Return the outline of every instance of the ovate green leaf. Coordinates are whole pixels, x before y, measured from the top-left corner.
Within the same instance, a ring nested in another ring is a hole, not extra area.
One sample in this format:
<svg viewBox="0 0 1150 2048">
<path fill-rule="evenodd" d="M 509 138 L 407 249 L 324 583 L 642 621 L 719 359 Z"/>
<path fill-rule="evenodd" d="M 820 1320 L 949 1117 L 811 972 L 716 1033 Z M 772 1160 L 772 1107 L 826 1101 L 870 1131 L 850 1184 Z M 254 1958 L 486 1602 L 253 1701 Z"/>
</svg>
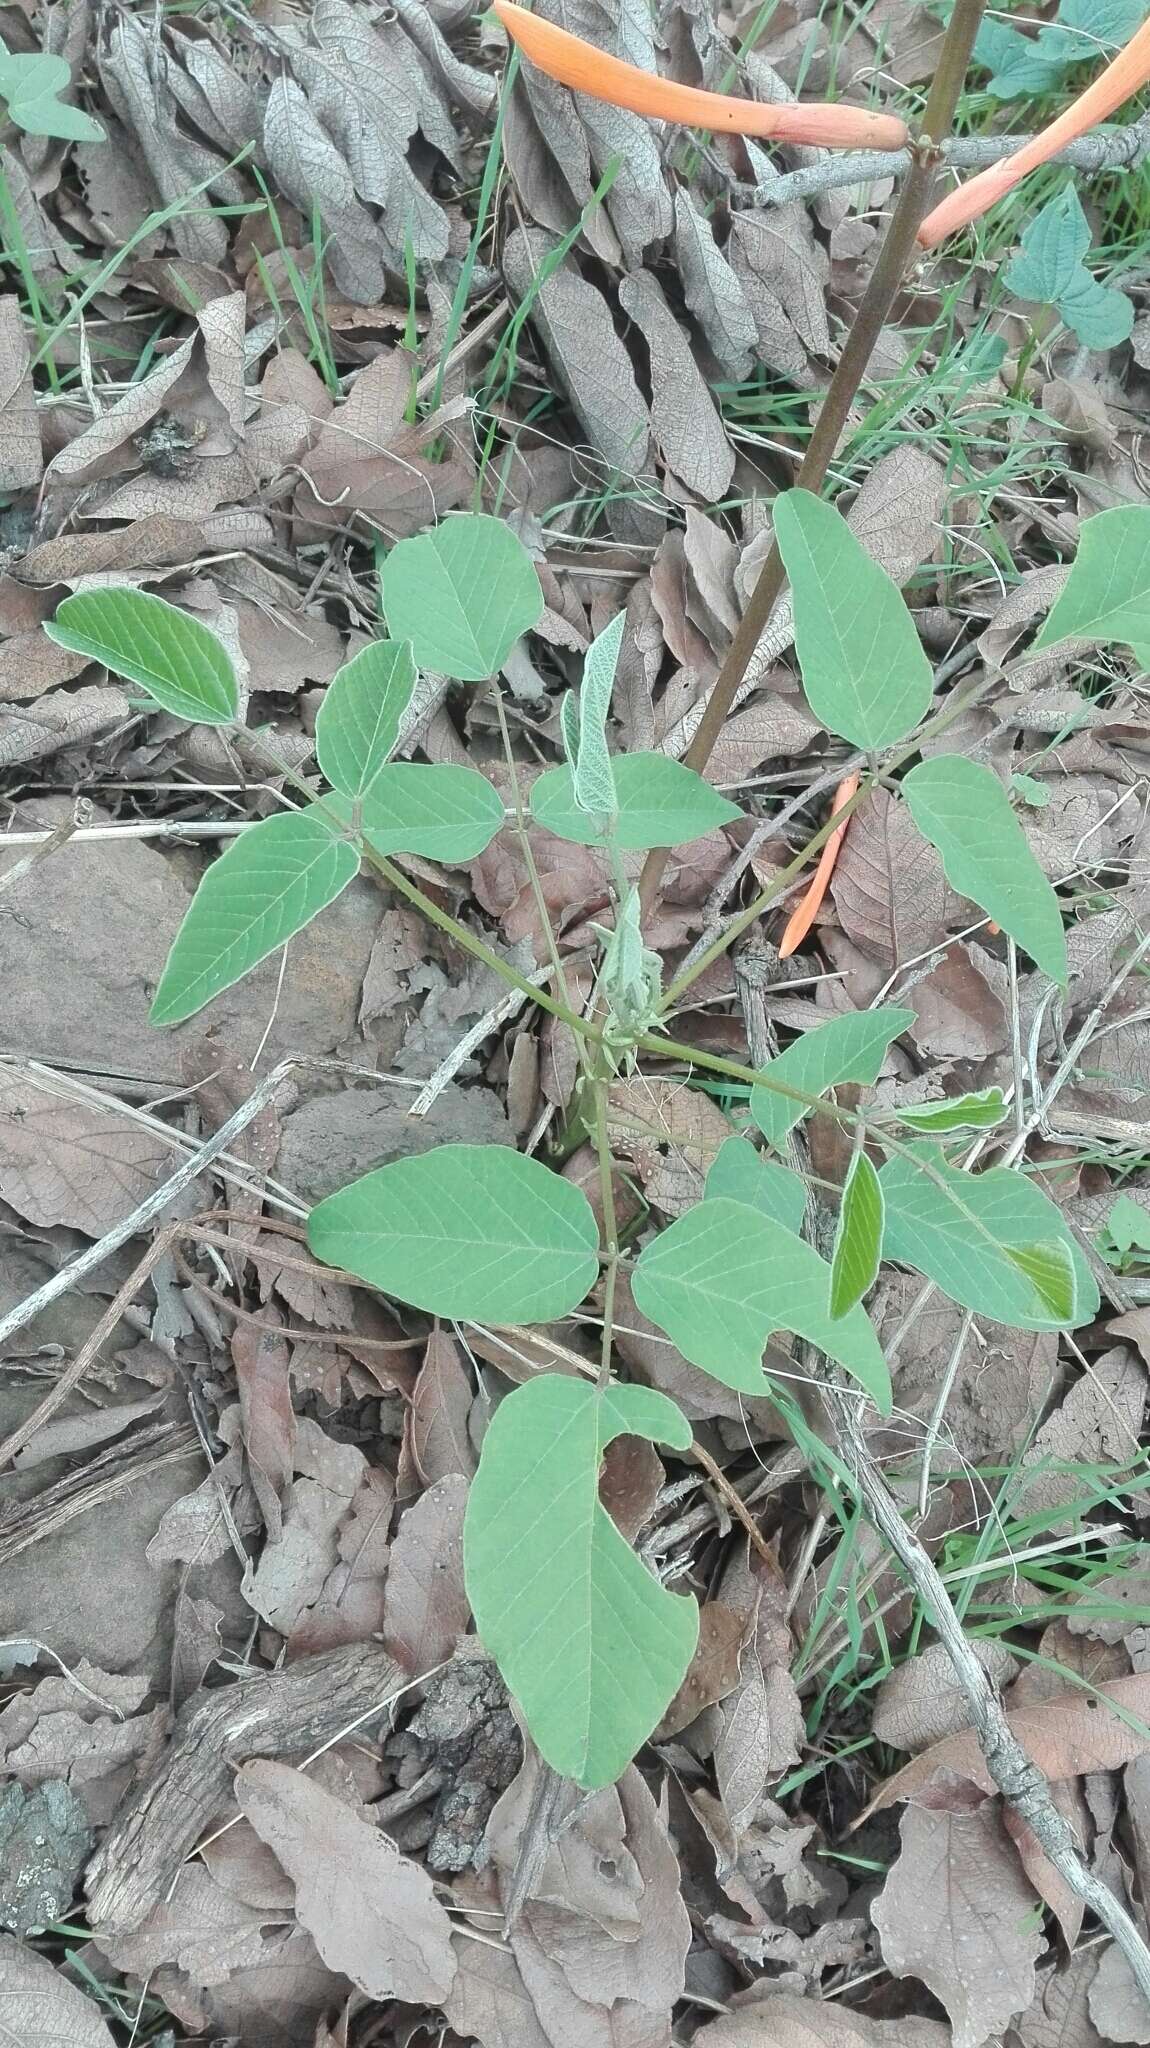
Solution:
<svg viewBox="0 0 1150 2048">
<path fill-rule="evenodd" d="M 879 1174 L 887 1207 L 883 1254 L 925 1275 L 964 1306 L 1006 1324 L 1028 1329 L 1048 1329 L 1090 1321 L 1100 1305 L 1097 1287 L 1056 1205 L 1025 1175 L 1000 1167 L 972 1175 L 949 1165 L 941 1151 L 930 1145 L 914 1146 L 915 1159 L 904 1155 L 888 1160 Z M 1053 1244 L 1065 1246 L 1074 1266 L 1076 1299 L 1068 1314 L 1052 1312 L 1048 1284 L 1040 1285 L 1019 1255 Z M 930 1176 L 921 1169 L 923 1163 L 934 1169 Z"/>
<path fill-rule="evenodd" d="M 466 1583 L 480 1640 L 493 1657 L 523 1713 L 538 1750 L 555 1771 L 589 1790 L 613 1783 L 655 1727 L 685 1674 L 697 1640 L 698 1610 L 694 1600 L 664 1590 L 640 1561 L 598 1501 L 599 1468 L 606 1446 L 623 1434 L 688 1449 L 692 1432 L 678 1409 L 665 1396 L 640 1386 L 618 1385 L 600 1392 L 581 1380 L 550 1374 L 518 1388 L 499 1405 L 489 1426 L 468 1499 L 464 1536 Z"/>
<path fill-rule="evenodd" d="M 504 823 L 504 806 L 494 786 L 477 770 L 453 763 L 431 764 L 396 761 L 379 769 L 364 797 L 360 823 L 366 839 L 383 856 L 405 851 L 443 862 L 467 861 L 483 851 Z"/>
<path fill-rule="evenodd" d="M 249 826 L 206 871 L 173 944 L 150 1012 L 153 1024 L 174 1024 L 192 1015 L 300 931 L 350 883 L 359 868 L 358 854 L 314 813 L 276 815 Z"/>
<path fill-rule="evenodd" d="M 877 1078 L 891 1042 L 917 1020 L 915 1012 L 891 1007 L 840 1016 L 810 1030 L 761 1070 L 764 1079 L 805 1095 L 820 1096 L 838 1084 L 848 1082 L 869 1084 Z M 759 1129 L 777 1149 L 791 1128 L 809 1112 L 804 1104 L 762 1084 L 751 1091 L 750 1112 Z"/>
<path fill-rule="evenodd" d="M 672 758 L 658 753 L 642 751 L 617 757 L 613 763 L 615 801 L 617 810 L 614 840 L 624 851 L 681 845 L 741 816 L 740 810 L 696 773 Z M 556 836 L 581 845 L 598 844 L 604 834 L 576 801 L 571 767 L 565 765 L 542 773 L 532 787 L 530 802 L 533 820 Z"/>
<path fill-rule="evenodd" d="M 1134 322 L 1134 306 L 1122 291 L 1100 284 L 1083 262 L 1090 245 L 1091 231 L 1074 186 L 1071 181 L 1035 215 L 1023 232 L 1020 249 L 1005 268 L 1005 284 L 1021 298 L 1056 307 L 1063 320 L 1089 349 L 1108 349 L 1130 338 Z"/>
<path fill-rule="evenodd" d="M 806 1211 L 807 1191 L 801 1176 L 789 1168 L 764 1158 L 748 1140 L 733 1135 L 722 1143 L 707 1174 L 703 1199 L 725 1197 L 748 1204 L 795 1234 L 800 1234 Z"/>
<path fill-rule="evenodd" d="M 878 1173 L 864 1150 L 856 1152 L 844 1187 L 831 1267 L 830 1307 L 833 1318 L 841 1318 L 863 1298 L 877 1277 L 881 1261 L 884 1215 L 884 1202 Z"/>
<path fill-rule="evenodd" d="M 1150 651 L 1150 507 L 1122 505 L 1096 514 L 1082 523 L 1077 553 L 1065 585 L 1036 640 L 1036 648 L 1048 647 L 1070 637 L 1104 645 L 1121 644 Z M 1150 653 L 1139 654 L 1144 667 L 1150 663 Z"/>
<path fill-rule="evenodd" d="M 410 642 L 377 641 L 363 649 L 341 668 L 329 684 L 316 720 L 316 750 L 320 768 L 333 789 L 352 799 L 362 798 L 387 760 L 398 739 L 401 722 L 414 690 L 417 675 Z"/>
<path fill-rule="evenodd" d="M 383 603 L 392 638 L 411 641 L 417 665 L 464 681 L 482 681 L 498 671 L 518 638 L 537 624 L 544 609 L 543 593 L 532 560 L 515 532 L 503 521 L 482 513 L 449 516 L 430 532 L 399 542 L 386 558 L 382 572 Z"/>
<path fill-rule="evenodd" d="M 899 1120 L 917 1132 L 933 1135 L 950 1133 L 961 1130 L 995 1128 L 1005 1120 L 1007 1110 L 1002 1091 L 993 1087 L 950 1100 L 902 1108 L 898 1112 Z"/>
<path fill-rule="evenodd" d="M 33 135 L 83 142 L 106 140 L 104 128 L 80 109 L 58 98 L 71 82 L 70 66 L 63 57 L 49 52 L 11 53 L 0 43 L 0 96 L 6 104 L 8 116 L 16 125 Z"/>
<path fill-rule="evenodd" d="M 238 686 L 230 655 L 216 635 L 189 614 L 150 593 L 124 588 L 108 588 L 81 593 L 63 600 L 46 631 L 57 643 L 103 663 L 113 672 L 144 688 L 164 709 L 190 722 L 218 725 L 230 724 L 239 716 Z"/>
<path fill-rule="evenodd" d="M 632 1293 L 639 1310 L 668 1335 L 686 1357 L 724 1384 L 754 1396 L 769 1391 L 760 1363 L 770 1333 L 787 1330 L 811 1341 L 853 1375 L 885 1413 L 890 1405 L 889 1375 L 876 1335 L 861 1306 L 836 1319 L 830 1313 L 830 1269 L 812 1248 L 785 1227 L 741 1202 L 710 1196 L 683 1215 L 644 1248 L 632 1276 Z"/>
<path fill-rule="evenodd" d="M 808 703 L 827 727 L 859 748 L 877 749 L 909 734 L 930 708 L 933 674 L 903 596 L 888 574 L 865 550 L 835 508 L 804 490 L 792 489 L 773 502 L 774 532 L 791 584 L 795 619 L 795 643 Z"/>
<path fill-rule="evenodd" d="M 598 1236 L 594 1215 L 583 1191 L 536 1161 L 501 1146 L 451 1144 L 380 1167 L 320 1203 L 309 1215 L 308 1240 L 315 1255 L 356 1275 L 398 1299 L 441 1316 L 504 1323 L 546 1321 L 566 1313 L 581 1301 L 596 1278 Z"/>
<path fill-rule="evenodd" d="M 1057 897 L 1039 865 L 1001 783 L 990 768 L 955 754 L 923 760 L 904 779 L 902 788 L 917 827 L 941 855 L 947 879 L 959 893 L 970 898 L 1007 932 L 1053 980 L 1065 987 L 1068 977 L 1066 942 Z"/>
<path fill-rule="evenodd" d="M 578 735 L 572 781 L 575 804 L 597 825 L 612 819 L 617 805 L 613 767 L 607 736 L 607 720 L 626 615 L 621 612 L 593 641 L 586 654 L 578 706 Z"/>
</svg>

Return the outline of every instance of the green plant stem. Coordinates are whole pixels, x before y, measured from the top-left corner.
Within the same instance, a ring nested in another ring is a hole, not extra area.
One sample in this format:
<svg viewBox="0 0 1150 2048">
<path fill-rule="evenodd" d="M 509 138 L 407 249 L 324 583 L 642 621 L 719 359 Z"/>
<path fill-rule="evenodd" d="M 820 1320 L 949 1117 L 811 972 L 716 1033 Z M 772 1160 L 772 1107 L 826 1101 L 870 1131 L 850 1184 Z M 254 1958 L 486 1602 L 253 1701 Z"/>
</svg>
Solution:
<svg viewBox="0 0 1150 2048">
<path fill-rule="evenodd" d="M 601 1392 L 610 1382 L 614 1303 L 620 1259 L 617 1219 L 613 1183 L 613 1166 L 608 1127 L 608 1104 L 609 1080 L 598 1075 L 591 1084 L 594 1091 L 594 1139 L 598 1162 L 603 1213 L 601 1230 L 604 1261 L 603 1315 L 599 1371 L 597 1385 Z"/>
<path fill-rule="evenodd" d="M 817 493 L 821 490 L 883 327 L 887 323 L 915 249 L 917 231 L 929 208 L 939 161 L 939 143 L 949 132 L 986 0 L 955 0 L 924 115 L 922 133 L 913 146 L 911 165 L 864 295 L 817 418 L 795 486 Z M 778 546 L 773 546 L 760 572 L 741 621 L 711 691 L 700 724 L 684 757 L 685 764 L 701 774 L 705 770 L 786 580 Z M 653 906 L 668 857 L 667 850 L 655 849 L 647 857 L 640 882 L 640 899 L 645 916 Z"/>
</svg>

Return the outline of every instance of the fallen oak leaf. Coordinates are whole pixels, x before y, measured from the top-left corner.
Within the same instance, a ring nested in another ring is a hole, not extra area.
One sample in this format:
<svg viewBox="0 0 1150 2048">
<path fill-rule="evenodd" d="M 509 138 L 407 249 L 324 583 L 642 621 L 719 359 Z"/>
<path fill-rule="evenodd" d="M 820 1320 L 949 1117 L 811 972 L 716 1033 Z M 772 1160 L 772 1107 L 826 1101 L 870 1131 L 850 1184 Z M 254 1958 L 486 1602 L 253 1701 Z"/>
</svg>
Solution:
<svg viewBox="0 0 1150 2048">
<path fill-rule="evenodd" d="M 796 951 L 811 928 L 829 886 L 849 820 L 844 819 L 826 841 L 814 876 L 806 893 L 787 923 L 779 948 L 779 959 L 785 959 Z M 858 773 L 846 776 L 836 789 L 831 811 L 832 818 L 845 809 L 858 791 L 860 779 Z"/>
<path fill-rule="evenodd" d="M 1049 1780 L 1056 1781 L 1119 1767 L 1150 1750 L 1150 1672 L 1110 1681 L 1089 1692 L 1070 1688 L 1044 1703 L 1008 1710 L 1010 1729 L 1030 1759 Z M 969 1781 L 990 1795 L 998 1790 L 973 1729 L 966 1729 L 931 1746 L 887 1780 L 852 1825 L 854 1830 L 875 1813 L 901 1800 L 914 1800 L 941 1771 Z"/>
<path fill-rule="evenodd" d="M 617 58 L 509 0 L 494 0 L 494 10 L 513 40 L 539 69 L 566 86 L 646 116 L 710 129 L 827 147 L 899 150 L 907 146 L 908 132 L 902 120 L 841 105 L 763 104 L 694 88 L 654 76 Z"/>
</svg>

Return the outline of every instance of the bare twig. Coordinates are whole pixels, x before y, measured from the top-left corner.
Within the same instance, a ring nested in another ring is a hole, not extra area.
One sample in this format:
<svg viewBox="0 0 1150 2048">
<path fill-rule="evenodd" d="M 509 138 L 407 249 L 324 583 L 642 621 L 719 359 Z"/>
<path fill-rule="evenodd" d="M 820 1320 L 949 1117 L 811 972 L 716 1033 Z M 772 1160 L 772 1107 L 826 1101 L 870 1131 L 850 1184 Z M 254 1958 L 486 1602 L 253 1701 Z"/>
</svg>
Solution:
<svg viewBox="0 0 1150 2048">
<path fill-rule="evenodd" d="M 828 191 L 905 175 L 913 160 L 909 149 L 896 152 L 859 151 L 843 155 L 832 155 L 753 188 L 752 202 L 759 207 L 775 207 L 807 199 Z M 1072 143 L 1052 161 L 1091 174 L 1137 165 L 1150 151 L 1150 115 L 1127 127 L 1101 131 Z M 1009 157 L 1033 139 L 1029 134 L 1007 137 L 952 137 L 941 145 L 943 166 L 958 170 L 980 170 Z"/>
<path fill-rule="evenodd" d="M 855 1406 L 832 1387 L 828 1391 L 838 1445 L 872 1522 L 930 1614 L 965 1699 L 972 1725 L 990 1774 L 1008 1804 L 1024 1820 L 1065 1883 L 1104 1926 L 1120 1948 L 1143 1995 L 1150 2000 L 1150 1951 L 1133 1919 L 1108 1887 L 1086 1867 L 1068 1823 L 1053 1803 L 1046 1777 L 1026 1754 L 1010 1726 L 1002 1701 L 967 1639 L 939 1572 L 907 1524 L 872 1458 Z"/>
</svg>

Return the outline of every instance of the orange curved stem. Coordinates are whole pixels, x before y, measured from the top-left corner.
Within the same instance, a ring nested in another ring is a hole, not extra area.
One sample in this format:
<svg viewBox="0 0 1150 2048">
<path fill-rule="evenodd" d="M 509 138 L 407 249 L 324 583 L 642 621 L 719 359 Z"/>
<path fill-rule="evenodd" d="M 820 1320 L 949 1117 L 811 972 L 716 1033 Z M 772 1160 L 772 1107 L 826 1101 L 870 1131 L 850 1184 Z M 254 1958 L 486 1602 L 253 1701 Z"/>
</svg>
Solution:
<svg viewBox="0 0 1150 2048">
<path fill-rule="evenodd" d="M 805 894 L 787 924 L 779 948 L 779 959 L 785 959 L 796 951 L 811 928 L 825 896 L 849 822 L 848 819 L 831 833 L 823 848 L 815 874 Z M 836 790 L 831 811 L 832 818 L 849 803 L 859 788 L 860 776 L 855 773 L 845 777 Z"/>
<path fill-rule="evenodd" d="M 897 150 L 908 145 L 908 129 L 901 119 L 836 104 L 768 105 L 693 88 L 658 77 L 617 58 L 509 0 L 494 0 L 494 12 L 528 59 L 549 76 L 570 88 L 643 115 L 702 128 L 831 148 Z"/>
<path fill-rule="evenodd" d="M 918 242 L 927 250 L 983 214 L 1033 170 L 1055 157 L 1061 150 L 1107 118 L 1150 81 L 1150 19 L 1096 79 L 1064 112 L 1017 152 L 957 188 L 927 215 L 918 232 Z"/>
</svg>

